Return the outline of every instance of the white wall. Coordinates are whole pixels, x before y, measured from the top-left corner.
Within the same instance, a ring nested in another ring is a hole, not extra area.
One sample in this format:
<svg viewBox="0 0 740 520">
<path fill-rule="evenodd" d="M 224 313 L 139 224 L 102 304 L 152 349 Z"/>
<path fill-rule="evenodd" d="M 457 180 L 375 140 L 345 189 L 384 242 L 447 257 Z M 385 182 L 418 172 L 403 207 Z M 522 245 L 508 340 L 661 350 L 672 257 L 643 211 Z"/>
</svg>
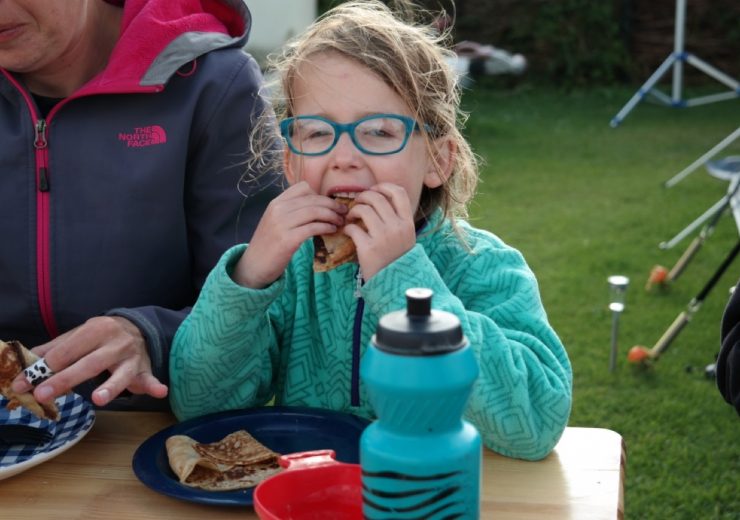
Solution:
<svg viewBox="0 0 740 520">
<path fill-rule="evenodd" d="M 317 0 L 244 0 L 252 15 L 252 26 L 249 39 L 246 48 L 260 63 L 264 63 L 264 59 L 266 55 L 279 49 L 283 43 L 306 28 L 317 17 Z"/>
</svg>

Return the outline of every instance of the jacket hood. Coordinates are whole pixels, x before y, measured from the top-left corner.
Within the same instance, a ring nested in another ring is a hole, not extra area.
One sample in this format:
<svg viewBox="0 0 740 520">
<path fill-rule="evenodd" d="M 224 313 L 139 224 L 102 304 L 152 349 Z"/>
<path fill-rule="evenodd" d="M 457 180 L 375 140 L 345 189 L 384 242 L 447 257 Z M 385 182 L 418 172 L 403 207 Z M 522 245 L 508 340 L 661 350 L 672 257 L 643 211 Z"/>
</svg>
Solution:
<svg viewBox="0 0 740 520">
<path fill-rule="evenodd" d="M 84 90 L 93 89 L 97 92 L 128 90 L 151 90 L 161 86 L 181 67 L 207 52 L 224 47 L 242 47 L 246 44 L 251 24 L 250 14 L 243 0 L 125 0 L 120 38 L 111 55 L 106 69 L 86 86 Z"/>
</svg>

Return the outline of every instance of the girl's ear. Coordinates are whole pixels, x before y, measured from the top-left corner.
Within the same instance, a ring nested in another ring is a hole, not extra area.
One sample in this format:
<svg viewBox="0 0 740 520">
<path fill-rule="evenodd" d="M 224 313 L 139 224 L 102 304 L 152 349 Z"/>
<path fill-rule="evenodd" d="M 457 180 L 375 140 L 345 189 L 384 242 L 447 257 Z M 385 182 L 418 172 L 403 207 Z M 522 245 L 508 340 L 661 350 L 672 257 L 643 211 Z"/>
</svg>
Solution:
<svg viewBox="0 0 740 520">
<path fill-rule="evenodd" d="M 289 148 L 285 145 L 283 152 L 283 158 L 284 174 L 289 184 L 291 185 L 295 184 L 297 180 L 297 176 L 293 170 L 293 165 L 292 167 L 291 160 L 292 154 Z"/>
<path fill-rule="evenodd" d="M 457 151 L 457 147 L 454 141 L 448 137 L 442 137 L 435 140 L 432 146 L 434 155 L 430 161 L 429 169 L 425 176 L 424 181 L 425 186 L 429 188 L 436 188 L 444 184 L 452 173 Z"/>
</svg>

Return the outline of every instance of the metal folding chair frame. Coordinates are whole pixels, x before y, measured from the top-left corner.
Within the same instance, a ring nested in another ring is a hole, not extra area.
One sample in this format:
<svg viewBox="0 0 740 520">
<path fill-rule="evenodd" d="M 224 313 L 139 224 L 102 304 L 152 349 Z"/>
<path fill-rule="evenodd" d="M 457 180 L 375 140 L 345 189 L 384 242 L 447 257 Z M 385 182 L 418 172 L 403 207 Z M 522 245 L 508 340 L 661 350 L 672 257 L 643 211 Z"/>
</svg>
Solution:
<svg viewBox="0 0 740 520">
<path fill-rule="evenodd" d="M 740 127 L 739 127 L 707 152 L 701 156 L 683 170 L 672 177 L 664 183 L 664 186 L 668 188 L 674 186 L 698 168 L 706 163 L 720 152 L 726 148 L 740 137 Z"/>
</svg>

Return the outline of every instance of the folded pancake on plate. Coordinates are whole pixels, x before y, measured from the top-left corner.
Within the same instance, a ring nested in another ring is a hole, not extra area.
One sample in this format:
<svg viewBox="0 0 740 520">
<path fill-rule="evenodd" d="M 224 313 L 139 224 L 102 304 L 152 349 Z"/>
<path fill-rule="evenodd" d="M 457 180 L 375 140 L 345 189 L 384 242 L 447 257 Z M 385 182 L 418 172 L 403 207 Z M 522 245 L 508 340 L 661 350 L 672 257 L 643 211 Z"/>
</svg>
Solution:
<svg viewBox="0 0 740 520">
<path fill-rule="evenodd" d="M 348 262 L 353 262 L 357 261 L 356 251 L 354 243 L 351 238 L 340 230 L 334 233 L 315 236 L 313 239 L 314 243 L 314 257 L 313 268 L 315 272 L 325 272 L 333 269 Z M 337 196 L 335 200 L 351 209 L 356 203 L 353 198 Z"/>
<path fill-rule="evenodd" d="M 222 491 L 252 487 L 268 477 L 281 471 L 277 459 L 279 455 L 263 445 L 244 430 L 239 430 L 214 443 L 200 443 L 186 435 L 173 435 L 166 440 L 166 447 L 170 466 L 182 484 L 213 491 Z"/>
<path fill-rule="evenodd" d="M 41 419 L 59 420 L 60 416 L 58 408 L 54 402 L 47 404 L 38 402 L 31 392 L 17 393 L 12 390 L 11 386 L 14 379 L 27 367 L 37 361 L 39 357 L 27 349 L 18 341 L 0 342 L 0 393 L 8 399 L 7 409 L 12 410 L 20 406 L 24 407 Z"/>
</svg>

